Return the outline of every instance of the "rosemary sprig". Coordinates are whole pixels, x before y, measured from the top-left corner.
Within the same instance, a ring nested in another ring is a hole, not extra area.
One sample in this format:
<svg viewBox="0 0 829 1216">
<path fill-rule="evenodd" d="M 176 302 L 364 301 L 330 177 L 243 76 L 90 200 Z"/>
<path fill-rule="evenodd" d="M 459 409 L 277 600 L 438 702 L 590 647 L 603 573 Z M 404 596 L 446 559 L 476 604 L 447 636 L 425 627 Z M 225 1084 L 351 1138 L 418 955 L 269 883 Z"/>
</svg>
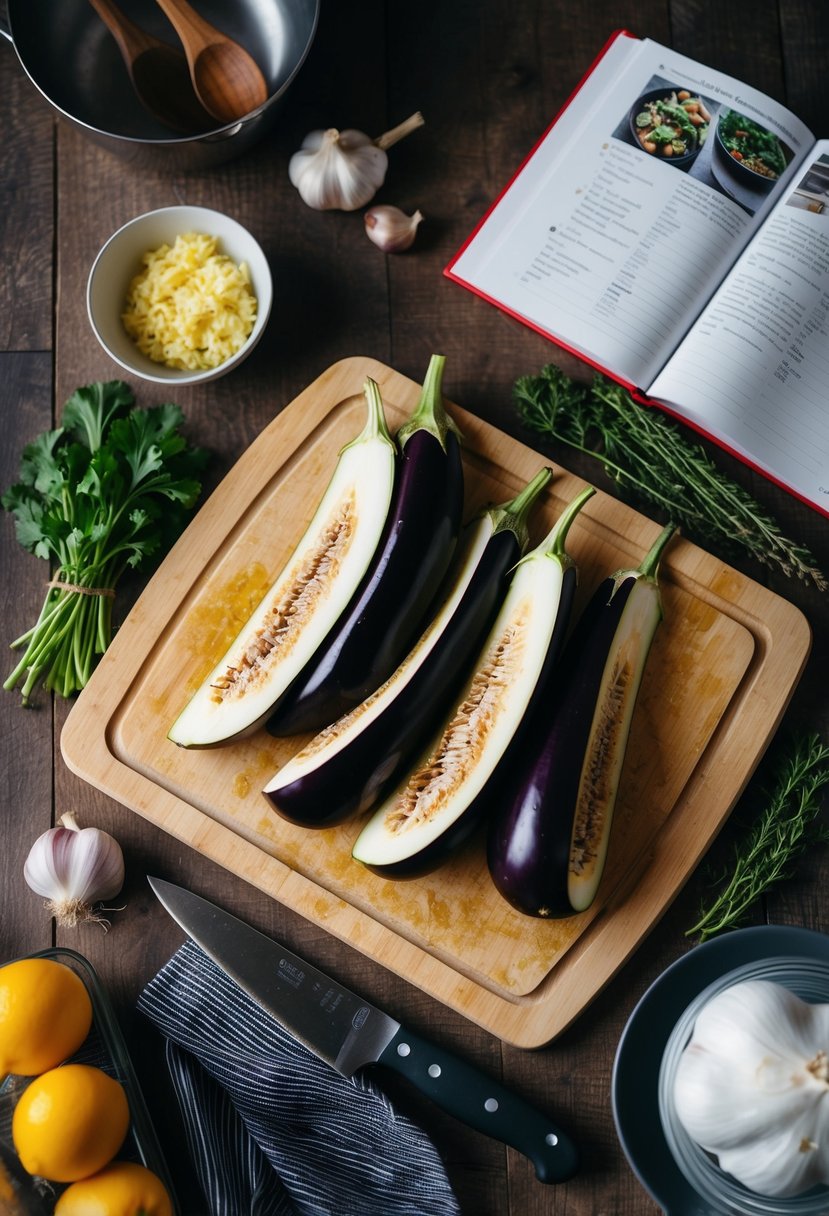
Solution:
<svg viewBox="0 0 829 1216">
<path fill-rule="evenodd" d="M 777 883 L 792 876 L 794 862 L 814 843 L 829 841 L 829 827 L 815 822 L 821 810 L 820 790 L 829 782 L 829 747 L 823 745 L 817 735 L 813 734 L 794 743 L 790 754 L 779 767 L 777 780 L 769 802 L 743 842 L 735 846 L 733 870 L 720 878 L 721 889 L 686 935 L 697 935 L 704 941 L 725 929 L 739 924 L 755 901 Z"/>
<path fill-rule="evenodd" d="M 701 445 L 687 440 L 672 421 L 656 410 L 640 406 L 623 387 L 599 375 L 590 387 L 573 382 L 558 366 L 548 365 L 537 375 L 518 378 L 514 388 L 515 403 L 524 422 L 533 429 L 601 461 L 606 473 L 624 494 L 663 511 L 667 517 L 679 523 L 684 533 L 704 544 L 714 544 L 731 553 L 739 548 L 765 565 L 827 591 L 829 583 L 808 548 L 786 537 L 778 524 L 751 495 L 729 479 L 712 462 Z"/>
</svg>

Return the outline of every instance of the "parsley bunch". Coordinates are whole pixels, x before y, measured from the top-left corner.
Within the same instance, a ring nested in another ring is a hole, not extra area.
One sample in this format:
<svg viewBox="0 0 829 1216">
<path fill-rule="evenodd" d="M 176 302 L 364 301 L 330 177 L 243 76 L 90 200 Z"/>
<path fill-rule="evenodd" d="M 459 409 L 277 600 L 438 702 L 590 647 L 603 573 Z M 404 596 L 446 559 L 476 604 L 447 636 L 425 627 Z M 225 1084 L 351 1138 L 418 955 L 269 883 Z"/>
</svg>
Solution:
<svg viewBox="0 0 829 1216">
<path fill-rule="evenodd" d="M 513 391 L 519 413 L 528 427 L 600 460 L 606 472 L 624 494 L 656 508 L 680 524 L 685 535 L 732 553 L 739 549 L 770 568 L 825 590 L 829 585 L 808 548 L 784 535 L 779 525 L 750 494 L 728 478 L 712 462 L 700 444 L 690 442 L 673 422 L 657 411 L 639 405 L 623 387 L 598 374 L 590 387 L 574 382 L 556 365 L 548 365 L 537 375 L 518 378 Z"/>
<path fill-rule="evenodd" d="M 30 552 L 56 565 L 37 623 L 10 645 L 25 652 L 3 685 L 10 690 L 21 682 L 24 705 L 39 682 L 66 697 L 83 688 L 111 639 L 114 586 L 127 568 L 144 569 L 149 559 L 164 552 L 183 528 L 187 514 L 202 491 L 197 475 L 206 462 L 206 452 L 190 447 L 178 430 L 183 414 L 173 403 L 146 409 L 135 408 L 132 390 L 121 380 L 80 387 L 65 404 L 60 428 L 40 434 L 22 453 L 18 482 L 1 497 L 2 506 L 14 516 L 18 541 Z"/>
</svg>

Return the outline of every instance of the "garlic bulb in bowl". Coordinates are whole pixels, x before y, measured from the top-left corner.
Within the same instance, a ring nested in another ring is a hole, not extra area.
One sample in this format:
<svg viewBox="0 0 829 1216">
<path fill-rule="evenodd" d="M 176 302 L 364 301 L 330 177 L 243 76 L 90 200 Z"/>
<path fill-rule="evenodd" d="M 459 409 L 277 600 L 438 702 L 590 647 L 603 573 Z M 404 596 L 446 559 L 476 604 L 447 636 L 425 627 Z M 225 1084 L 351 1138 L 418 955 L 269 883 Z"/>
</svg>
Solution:
<svg viewBox="0 0 829 1216">
<path fill-rule="evenodd" d="M 673 1101 L 678 1119 L 691 1139 L 718 1159 L 719 1166 L 749 1190 L 761 1196 L 793 1197 L 829 1181 L 829 1004 L 810 1004 L 779 984 L 764 979 L 748 979 L 729 986 L 710 998 L 697 1013 L 692 1036 L 679 1060 L 673 1080 Z"/>
</svg>

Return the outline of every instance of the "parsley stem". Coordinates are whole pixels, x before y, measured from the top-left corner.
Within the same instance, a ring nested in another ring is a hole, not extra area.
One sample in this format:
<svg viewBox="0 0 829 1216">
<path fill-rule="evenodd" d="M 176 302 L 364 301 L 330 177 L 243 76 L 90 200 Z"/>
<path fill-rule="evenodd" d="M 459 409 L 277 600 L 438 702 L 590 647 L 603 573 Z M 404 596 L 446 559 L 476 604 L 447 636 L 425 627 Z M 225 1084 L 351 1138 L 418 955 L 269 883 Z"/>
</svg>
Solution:
<svg viewBox="0 0 829 1216">
<path fill-rule="evenodd" d="M 131 389 L 121 380 L 80 387 L 65 404 L 60 429 L 43 433 L 23 449 L 19 482 L 2 495 L 2 506 L 14 515 L 19 541 L 34 554 L 51 562 L 57 579 L 71 587 L 49 587 L 34 625 L 10 644 L 23 654 L 3 685 L 7 690 L 19 686 L 25 703 L 39 683 L 66 698 L 84 687 L 112 635 L 112 595 L 124 570 L 146 568 L 179 534 L 202 489 L 196 475 L 206 463 L 206 453 L 188 446 L 180 432 L 181 411 L 172 404 L 137 410 Z M 73 590 L 71 585 L 100 592 L 96 595 Z"/>
</svg>

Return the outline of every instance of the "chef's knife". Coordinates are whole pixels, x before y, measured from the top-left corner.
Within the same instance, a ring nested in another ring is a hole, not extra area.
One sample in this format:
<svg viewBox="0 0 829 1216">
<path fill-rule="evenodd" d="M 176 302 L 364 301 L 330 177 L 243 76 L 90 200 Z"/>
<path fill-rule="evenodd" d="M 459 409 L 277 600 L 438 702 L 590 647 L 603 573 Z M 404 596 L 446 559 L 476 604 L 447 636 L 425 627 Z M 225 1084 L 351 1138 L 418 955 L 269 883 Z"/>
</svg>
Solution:
<svg viewBox="0 0 829 1216">
<path fill-rule="evenodd" d="M 298 1040 L 343 1075 L 349 1076 L 364 1066 L 377 1063 L 398 1072 L 450 1114 L 478 1130 L 517 1149 L 532 1161 L 539 1180 L 548 1184 L 563 1181 L 575 1174 L 578 1162 L 575 1144 L 544 1114 L 458 1057 L 409 1031 L 398 1022 L 271 939 L 201 897 L 161 879 L 148 878 L 154 893 L 183 930 L 246 992 Z"/>
</svg>

